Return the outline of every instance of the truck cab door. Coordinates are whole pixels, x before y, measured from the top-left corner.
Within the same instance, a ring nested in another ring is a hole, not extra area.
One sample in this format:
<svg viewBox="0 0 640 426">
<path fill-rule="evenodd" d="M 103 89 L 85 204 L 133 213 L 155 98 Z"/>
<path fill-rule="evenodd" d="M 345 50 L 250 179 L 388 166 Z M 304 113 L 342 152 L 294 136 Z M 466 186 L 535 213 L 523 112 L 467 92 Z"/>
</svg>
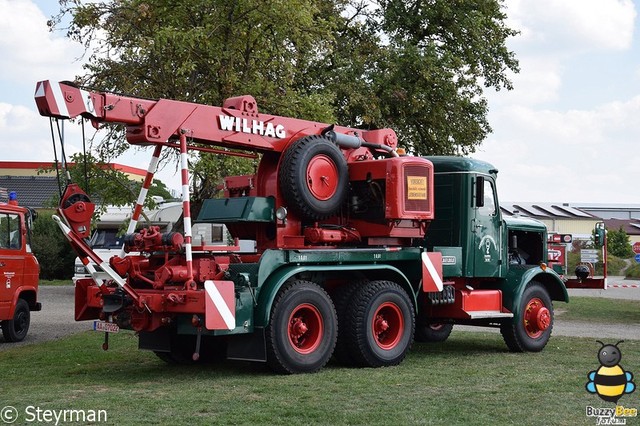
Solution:
<svg viewBox="0 0 640 426">
<path fill-rule="evenodd" d="M 472 253 L 475 277 L 501 277 L 502 255 L 502 239 L 500 210 L 498 206 L 495 185 L 493 179 L 487 176 L 476 175 L 474 181 L 473 213 L 471 223 L 472 246 L 470 252 Z"/>
<path fill-rule="evenodd" d="M 0 319 L 9 319 L 15 290 L 21 286 L 24 266 L 23 241 L 23 235 L 20 215 L 14 213 L 0 212 Z"/>
</svg>

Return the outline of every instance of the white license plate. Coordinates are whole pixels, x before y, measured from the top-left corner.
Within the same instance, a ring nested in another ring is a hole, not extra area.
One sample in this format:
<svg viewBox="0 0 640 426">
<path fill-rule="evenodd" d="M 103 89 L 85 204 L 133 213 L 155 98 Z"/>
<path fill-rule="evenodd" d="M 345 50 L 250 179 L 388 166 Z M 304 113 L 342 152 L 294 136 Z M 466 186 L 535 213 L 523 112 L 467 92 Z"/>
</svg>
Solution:
<svg viewBox="0 0 640 426">
<path fill-rule="evenodd" d="M 98 321 L 94 321 L 93 326 L 93 330 L 96 331 L 111 333 L 118 333 L 119 331 L 119 326 L 116 324 L 108 322 Z"/>
</svg>

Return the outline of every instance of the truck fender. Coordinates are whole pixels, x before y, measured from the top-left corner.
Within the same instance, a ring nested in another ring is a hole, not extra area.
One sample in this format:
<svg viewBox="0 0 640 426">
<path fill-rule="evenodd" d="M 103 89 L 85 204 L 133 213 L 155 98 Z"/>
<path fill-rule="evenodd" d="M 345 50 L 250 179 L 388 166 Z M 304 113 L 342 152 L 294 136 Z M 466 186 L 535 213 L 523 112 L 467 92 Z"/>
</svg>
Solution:
<svg viewBox="0 0 640 426">
<path fill-rule="evenodd" d="M 277 294 L 281 287 L 291 278 L 300 273 L 329 271 L 362 272 L 366 275 L 374 276 L 376 272 L 385 271 L 391 274 L 396 282 L 405 289 L 413 301 L 414 307 L 417 306 L 417 295 L 406 276 L 398 269 L 390 265 L 382 264 L 351 264 L 347 265 L 316 265 L 286 266 L 278 269 L 271 274 L 260 288 L 257 301 L 254 318 L 254 325 L 258 327 L 266 327 L 270 319 L 271 309 Z"/>
<path fill-rule="evenodd" d="M 543 285 L 549 294 L 551 300 L 555 300 L 565 302 L 569 302 L 569 296 L 565 284 L 558 274 L 554 272 L 551 268 L 544 269 L 538 267 L 527 270 L 521 277 L 519 283 L 511 294 L 503 290 L 504 304 L 517 317 L 522 296 L 526 287 L 529 282 L 534 281 L 538 282 Z"/>
<path fill-rule="evenodd" d="M 41 308 L 41 304 L 37 302 L 37 288 L 30 286 L 21 286 L 15 291 L 9 312 L 8 319 L 12 319 L 15 313 L 15 309 L 18 301 L 21 298 L 25 300 L 28 303 L 30 311 L 39 311 Z"/>
</svg>

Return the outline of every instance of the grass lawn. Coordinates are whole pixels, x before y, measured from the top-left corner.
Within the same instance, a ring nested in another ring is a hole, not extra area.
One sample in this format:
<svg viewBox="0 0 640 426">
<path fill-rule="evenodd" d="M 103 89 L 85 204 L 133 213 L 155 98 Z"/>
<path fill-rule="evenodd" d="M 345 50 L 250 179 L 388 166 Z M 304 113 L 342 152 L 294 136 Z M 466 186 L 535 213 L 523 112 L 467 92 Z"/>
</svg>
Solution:
<svg viewBox="0 0 640 426">
<path fill-rule="evenodd" d="M 129 331 L 112 336 L 108 353 L 100 349 L 101 335 L 89 332 L 38 345 L 19 347 L 0 352 L 2 402 L 16 407 L 23 419 L 27 405 L 56 410 L 70 409 L 107 410 L 109 424 L 170 424 L 175 425 L 214 424 L 283 424 L 290 425 L 323 424 L 331 425 L 348 424 L 374 425 L 378 424 L 491 425 L 513 424 L 594 425 L 596 420 L 585 416 L 585 406 L 614 407 L 585 391 L 588 371 L 598 369 L 597 352 L 599 345 L 592 339 L 553 337 L 543 352 L 534 354 L 510 354 L 498 334 L 455 331 L 447 342 L 439 344 L 416 344 L 401 366 L 377 369 L 356 369 L 329 365 L 318 374 L 287 376 L 275 375 L 260 364 L 229 362 L 217 365 L 168 366 L 151 353 L 136 350 L 136 337 Z M 640 377 L 640 340 L 628 340 L 621 344 L 623 367 Z M 640 409 L 637 393 L 621 398 L 620 404 Z M 631 418 L 629 424 L 640 420 Z"/>
<path fill-rule="evenodd" d="M 626 300 L 591 297 L 579 297 L 571 296 L 569 303 L 554 303 L 555 313 L 558 320 L 583 321 L 616 324 L 640 324 L 640 300 Z"/>
</svg>

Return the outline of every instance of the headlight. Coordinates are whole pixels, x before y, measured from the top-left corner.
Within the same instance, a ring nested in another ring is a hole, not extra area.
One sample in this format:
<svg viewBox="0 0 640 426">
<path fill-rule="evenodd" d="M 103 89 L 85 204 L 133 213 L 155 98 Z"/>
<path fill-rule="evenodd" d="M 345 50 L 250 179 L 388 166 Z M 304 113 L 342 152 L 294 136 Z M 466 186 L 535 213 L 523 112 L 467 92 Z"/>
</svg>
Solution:
<svg viewBox="0 0 640 426">
<path fill-rule="evenodd" d="M 84 265 L 75 265 L 75 274 L 85 274 L 87 273 L 86 269 Z"/>
</svg>

